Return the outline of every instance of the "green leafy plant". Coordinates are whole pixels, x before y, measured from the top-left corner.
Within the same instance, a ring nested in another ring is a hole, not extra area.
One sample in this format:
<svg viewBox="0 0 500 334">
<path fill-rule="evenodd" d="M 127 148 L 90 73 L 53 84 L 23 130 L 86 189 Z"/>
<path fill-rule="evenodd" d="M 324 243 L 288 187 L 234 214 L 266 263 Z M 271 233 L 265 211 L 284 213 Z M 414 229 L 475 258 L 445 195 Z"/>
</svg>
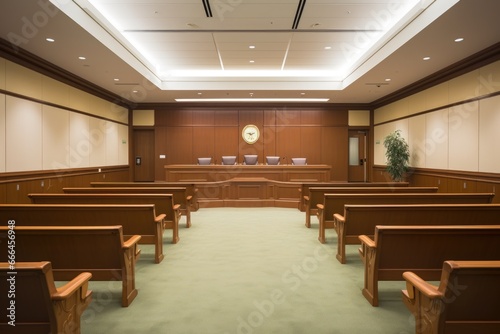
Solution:
<svg viewBox="0 0 500 334">
<path fill-rule="evenodd" d="M 409 147 L 405 140 L 401 135 L 401 130 L 397 130 L 385 137 L 384 141 L 384 145 L 386 149 L 386 153 L 387 163 L 386 171 L 389 173 L 393 180 L 398 182 L 404 180 L 405 174 L 409 169 L 409 160 L 410 154 Z"/>
</svg>

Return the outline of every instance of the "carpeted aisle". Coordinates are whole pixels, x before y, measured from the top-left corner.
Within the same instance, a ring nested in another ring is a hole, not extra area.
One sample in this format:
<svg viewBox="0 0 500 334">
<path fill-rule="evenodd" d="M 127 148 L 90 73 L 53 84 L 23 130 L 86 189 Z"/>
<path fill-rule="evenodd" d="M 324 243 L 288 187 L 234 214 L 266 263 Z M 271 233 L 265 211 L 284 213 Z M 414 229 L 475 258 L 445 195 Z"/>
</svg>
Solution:
<svg viewBox="0 0 500 334">
<path fill-rule="evenodd" d="M 136 269 L 136 285 L 140 293 L 129 308 L 121 307 L 121 282 L 92 282 L 90 287 L 94 292 L 94 300 L 82 316 L 82 334 L 108 333 L 166 333 L 177 334 L 186 333 L 201 334 L 300 333 L 329 334 L 335 333 L 406 334 L 414 332 L 413 318 L 403 305 L 400 290 L 405 287 L 403 282 L 381 282 L 380 287 L 380 307 L 372 307 L 361 294 L 363 283 L 363 267 L 357 252 L 358 246 L 348 246 L 348 264 L 342 265 L 335 259 L 336 237 L 333 230 L 327 231 L 327 244 L 322 245 L 317 241 L 318 231 L 317 218 L 312 218 L 313 226 L 310 230 L 304 226 L 305 214 L 295 209 L 273 208 L 210 208 L 192 213 L 192 228 L 186 229 L 183 217 L 180 230 L 180 243 L 171 245 L 171 231 L 167 230 L 164 236 L 164 248 L 165 258 L 161 264 L 153 264 L 153 246 L 141 245 L 142 253 Z"/>
</svg>

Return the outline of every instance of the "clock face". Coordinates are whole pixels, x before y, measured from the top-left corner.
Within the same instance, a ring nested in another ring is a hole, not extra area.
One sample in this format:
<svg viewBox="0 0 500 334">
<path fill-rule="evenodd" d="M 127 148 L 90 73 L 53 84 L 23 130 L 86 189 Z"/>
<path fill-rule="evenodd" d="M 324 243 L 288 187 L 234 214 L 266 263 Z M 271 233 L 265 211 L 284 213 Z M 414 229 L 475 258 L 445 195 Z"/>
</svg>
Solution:
<svg viewBox="0 0 500 334">
<path fill-rule="evenodd" d="M 242 137 L 247 143 L 251 144 L 255 143 L 259 139 L 260 133 L 260 132 L 257 126 L 253 125 L 250 124 L 245 126 L 242 131 Z"/>
</svg>

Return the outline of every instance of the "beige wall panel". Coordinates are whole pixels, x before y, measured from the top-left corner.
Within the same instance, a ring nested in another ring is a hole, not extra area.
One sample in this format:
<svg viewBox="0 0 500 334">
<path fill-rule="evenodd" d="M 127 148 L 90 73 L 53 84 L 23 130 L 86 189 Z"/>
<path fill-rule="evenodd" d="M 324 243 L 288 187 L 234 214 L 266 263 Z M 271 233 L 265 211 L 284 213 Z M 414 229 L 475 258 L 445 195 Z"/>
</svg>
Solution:
<svg viewBox="0 0 500 334">
<path fill-rule="evenodd" d="M 425 148 L 426 155 L 425 159 L 427 168 L 448 169 L 448 148 L 449 144 L 448 123 L 448 108 L 440 110 L 425 115 L 426 119 Z"/>
<path fill-rule="evenodd" d="M 408 98 L 400 100 L 378 109 L 374 113 L 374 124 L 378 124 L 384 122 L 385 122 L 408 115 L 409 108 L 408 103 Z"/>
<path fill-rule="evenodd" d="M 453 103 L 462 101 L 476 97 L 479 95 L 479 70 L 475 70 L 460 76 L 449 81 L 449 103 Z"/>
<path fill-rule="evenodd" d="M 70 86 L 46 76 L 42 76 L 42 100 L 59 105 L 68 107 L 70 104 L 69 93 L 70 95 Z"/>
<path fill-rule="evenodd" d="M 118 125 L 118 139 L 119 143 L 118 152 L 118 164 L 123 165 L 128 165 L 129 163 L 129 129 L 127 125 L 119 124 Z"/>
<path fill-rule="evenodd" d="M 42 75 L 36 72 L 14 63 L 7 60 L 6 65 L 6 90 L 12 92 L 37 99 L 42 99 Z"/>
<path fill-rule="evenodd" d="M 500 91 L 500 61 L 497 61 L 480 69 L 479 74 L 480 72 L 479 79 L 479 96 L 485 95 Z"/>
<path fill-rule="evenodd" d="M 102 166 L 107 164 L 107 152 L 106 148 L 108 137 L 113 135 L 115 131 L 112 123 L 102 119 L 93 117 L 89 117 L 89 132 L 87 135 L 90 147 L 89 162 L 89 166 Z M 112 150 L 111 155 L 113 158 L 117 153 L 114 152 L 117 150 Z"/>
<path fill-rule="evenodd" d="M 5 109 L 6 97 L 4 94 L 0 94 L 0 172 L 5 172 L 6 168 L 5 162 L 6 134 L 6 123 L 5 125 L 6 117 L 6 111 Z"/>
<path fill-rule="evenodd" d="M 348 113 L 348 125 L 351 126 L 369 126 L 370 124 L 370 110 L 349 110 Z"/>
<path fill-rule="evenodd" d="M 119 135 L 117 125 L 118 124 L 107 121 L 103 121 L 107 124 L 106 125 L 105 137 L 106 157 L 105 165 L 119 165 L 119 146 L 121 143 L 118 137 Z"/>
<path fill-rule="evenodd" d="M 12 172 L 38 170 L 42 170 L 42 113 L 40 104 L 13 97 L 7 96 L 6 99 L 6 172 Z"/>
<path fill-rule="evenodd" d="M 440 84 L 431 88 L 427 89 L 424 94 L 425 98 L 424 99 L 426 103 L 425 110 L 428 110 L 441 107 L 449 104 L 449 86 L 448 81 L 444 83 Z"/>
<path fill-rule="evenodd" d="M 385 154 L 386 150 L 384 146 L 384 140 L 386 136 L 393 132 L 397 130 L 401 130 L 401 134 L 406 140 L 408 143 L 408 135 L 409 123 L 408 119 L 404 119 L 393 122 L 384 124 L 374 127 L 374 141 L 375 145 L 374 152 L 374 164 L 379 165 L 386 165 L 386 159 Z"/>
<path fill-rule="evenodd" d="M 106 101 L 94 96 L 89 95 L 89 99 L 90 109 L 86 111 L 94 115 L 99 116 L 105 118 L 109 114 L 108 112 L 109 106 Z"/>
<path fill-rule="evenodd" d="M 409 115 L 412 115 L 426 110 L 427 109 L 426 102 L 426 95 L 427 95 L 426 91 L 422 91 L 411 96 L 407 97 L 408 103 L 408 109 Z"/>
<path fill-rule="evenodd" d="M 68 148 L 69 140 L 69 111 L 56 108 L 51 106 L 43 105 L 42 108 L 43 121 L 42 125 L 43 141 L 42 145 L 43 151 L 43 170 L 62 169 L 69 168 L 68 158 L 69 156 Z"/>
<path fill-rule="evenodd" d="M 474 102 L 452 107 L 449 111 L 449 169 L 455 170 L 478 171 L 478 167 L 479 131 L 479 120 L 478 101 Z"/>
<path fill-rule="evenodd" d="M 89 99 L 90 95 L 82 91 L 72 87 L 70 87 L 69 95 L 70 103 L 70 108 L 72 108 L 80 111 L 89 112 L 90 110 L 91 105 Z"/>
<path fill-rule="evenodd" d="M 133 125 L 136 126 L 154 126 L 155 122 L 155 111 L 153 110 L 133 110 Z"/>
<path fill-rule="evenodd" d="M 6 61 L 5 59 L 0 57 L 0 89 L 5 89 L 6 87 Z"/>
<path fill-rule="evenodd" d="M 500 96 L 497 96 L 479 101 L 479 172 L 485 172 L 500 173 L 500 151 L 498 148 L 498 143 L 500 143 Z"/>
<path fill-rule="evenodd" d="M 413 167 L 425 167 L 426 163 L 426 156 L 425 152 L 426 140 L 425 136 L 426 124 L 426 120 L 425 115 L 418 115 L 409 119 L 409 131 L 408 142 L 410 153 L 410 165 Z"/>
<path fill-rule="evenodd" d="M 88 137 L 90 132 L 90 124 L 89 117 L 85 115 L 72 112 L 74 113 L 70 113 L 70 132 L 69 155 L 69 164 L 71 168 L 90 167 L 90 157 L 91 145 Z"/>
</svg>

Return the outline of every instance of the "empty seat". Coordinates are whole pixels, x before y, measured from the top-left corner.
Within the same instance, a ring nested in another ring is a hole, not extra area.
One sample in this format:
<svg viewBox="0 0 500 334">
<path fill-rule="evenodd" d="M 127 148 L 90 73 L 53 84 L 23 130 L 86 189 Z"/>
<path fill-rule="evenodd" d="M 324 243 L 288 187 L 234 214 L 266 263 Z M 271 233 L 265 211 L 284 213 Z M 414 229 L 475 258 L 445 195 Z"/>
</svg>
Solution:
<svg viewBox="0 0 500 334">
<path fill-rule="evenodd" d="M 244 155 L 244 164 L 247 165 L 257 165 L 258 163 L 258 155 Z"/>
<path fill-rule="evenodd" d="M 266 156 L 266 163 L 269 165 L 279 165 L 280 163 L 280 157 L 278 156 Z"/>
<path fill-rule="evenodd" d="M 201 165 L 210 165 L 211 163 L 212 158 L 210 157 L 201 157 L 203 158 L 198 158 L 198 164 Z"/>
<path fill-rule="evenodd" d="M 307 163 L 307 159 L 305 158 L 293 158 L 291 159 L 292 161 L 292 165 L 306 165 Z"/>
<path fill-rule="evenodd" d="M 236 163 L 236 156 L 222 156 L 222 161 L 221 159 L 222 165 L 235 165 Z"/>
</svg>

